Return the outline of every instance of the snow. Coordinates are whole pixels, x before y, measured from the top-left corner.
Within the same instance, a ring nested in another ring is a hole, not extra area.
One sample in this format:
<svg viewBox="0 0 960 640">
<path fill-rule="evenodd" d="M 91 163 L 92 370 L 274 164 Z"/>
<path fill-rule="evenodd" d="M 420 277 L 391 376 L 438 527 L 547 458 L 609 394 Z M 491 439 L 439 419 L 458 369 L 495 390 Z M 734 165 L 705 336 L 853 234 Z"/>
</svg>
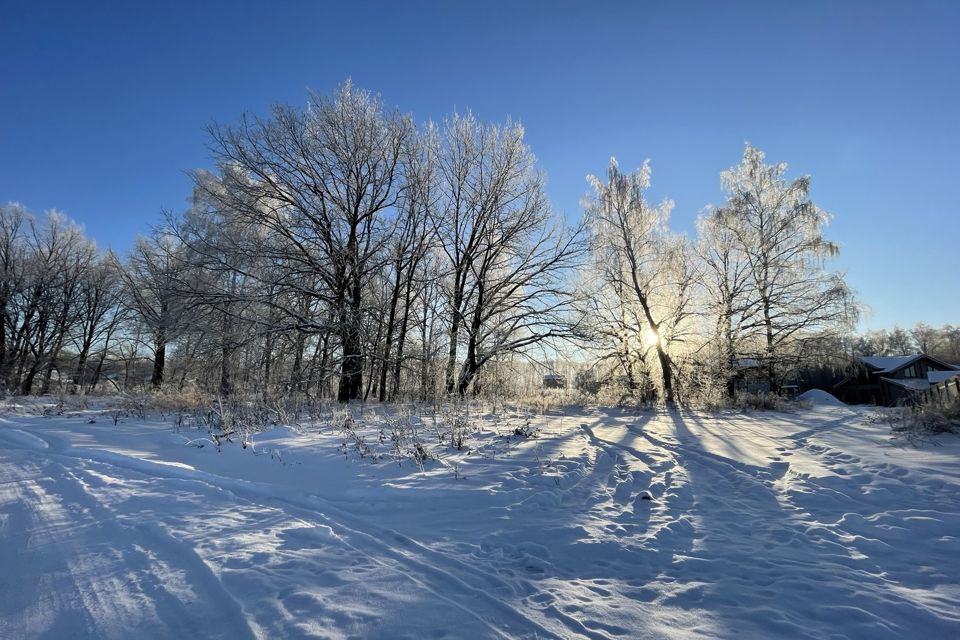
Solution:
<svg viewBox="0 0 960 640">
<path fill-rule="evenodd" d="M 774 638 L 948 638 L 960 636 L 960 440 L 950 435 L 923 449 L 893 446 L 888 427 L 861 408 L 821 405 L 794 413 L 717 414 L 647 413 L 586 409 L 533 418 L 539 438 L 502 438 L 502 420 L 488 414 L 463 451 L 431 445 L 444 458 L 420 472 L 409 460 L 373 463 L 341 448 L 342 436 L 328 428 L 274 428 L 243 448 L 237 443 L 217 447 L 196 430 L 175 431 L 161 420 L 114 422 L 89 411 L 50 417 L 10 413 L 0 420 L 0 638 L 21 638 L 292 638 Z M 360 423 L 373 425 L 377 418 L 367 412 Z"/>
<path fill-rule="evenodd" d="M 880 379 L 891 384 L 915 391 L 924 391 L 930 388 L 930 383 L 928 379 L 922 378 L 908 378 L 898 379 L 883 377 Z"/>
<path fill-rule="evenodd" d="M 860 357 L 861 361 L 875 369 L 879 369 L 881 373 L 893 371 L 907 365 L 912 362 L 921 358 L 923 355 L 906 355 L 902 356 L 880 356 Z"/>
<path fill-rule="evenodd" d="M 820 389 L 811 389 L 798 396 L 798 400 L 804 401 L 816 406 L 845 406 L 847 405 L 828 392 Z"/>
<path fill-rule="evenodd" d="M 931 384 L 938 384 L 947 380 L 960 376 L 960 371 L 928 371 L 928 379 Z"/>
</svg>

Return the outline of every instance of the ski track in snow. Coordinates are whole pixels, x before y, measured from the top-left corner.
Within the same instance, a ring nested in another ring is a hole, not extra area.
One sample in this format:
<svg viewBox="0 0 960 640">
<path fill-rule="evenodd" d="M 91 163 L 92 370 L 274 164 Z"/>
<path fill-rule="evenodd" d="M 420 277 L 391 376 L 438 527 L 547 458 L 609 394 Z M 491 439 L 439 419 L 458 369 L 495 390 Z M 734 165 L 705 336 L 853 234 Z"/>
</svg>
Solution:
<svg viewBox="0 0 960 640">
<path fill-rule="evenodd" d="M 803 416 L 708 417 L 685 413 L 639 415 L 597 411 L 544 419 L 545 433 L 526 457 L 491 458 L 474 464 L 477 476 L 443 492 L 401 476 L 383 490 L 369 487 L 338 500 L 321 488 L 311 491 L 192 466 L 174 452 L 128 450 L 129 442 L 98 446 L 109 430 L 13 416 L 0 425 L 0 599 L 0 638 L 105 638 L 142 637 L 319 638 L 687 638 L 957 637 L 960 633 L 957 466 L 928 470 L 921 452 L 906 452 L 859 441 L 862 416 L 846 408 L 829 408 Z M 271 469 L 279 477 L 304 471 L 291 465 Z M 346 463 L 338 474 L 362 473 L 362 464 Z M 237 452 L 238 460 L 250 465 L 266 463 Z"/>
</svg>

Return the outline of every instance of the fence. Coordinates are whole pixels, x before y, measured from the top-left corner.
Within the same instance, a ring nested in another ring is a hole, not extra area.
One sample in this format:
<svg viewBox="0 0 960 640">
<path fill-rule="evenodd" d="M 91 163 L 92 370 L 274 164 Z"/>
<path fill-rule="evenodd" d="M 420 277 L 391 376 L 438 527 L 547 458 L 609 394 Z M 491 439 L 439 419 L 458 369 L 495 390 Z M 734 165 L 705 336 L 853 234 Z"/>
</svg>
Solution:
<svg viewBox="0 0 960 640">
<path fill-rule="evenodd" d="M 939 383 L 933 385 L 927 390 L 919 394 L 919 403 L 926 405 L 944 406 L 956 402 L 960 399 L 960 376 L 955 376 Z"/>
</svg>

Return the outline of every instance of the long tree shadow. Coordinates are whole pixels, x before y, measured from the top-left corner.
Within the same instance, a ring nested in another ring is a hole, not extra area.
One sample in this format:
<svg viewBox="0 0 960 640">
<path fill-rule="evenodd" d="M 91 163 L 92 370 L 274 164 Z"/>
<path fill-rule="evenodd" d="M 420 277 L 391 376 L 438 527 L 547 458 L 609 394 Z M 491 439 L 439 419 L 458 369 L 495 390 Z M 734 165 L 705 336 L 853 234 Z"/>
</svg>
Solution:
<svg viewBox="0 0 960 640">
<path fill-rule="evenodd" d="M 674 440 L 645 431 L 641 432 L 651 443 L 671 451 L 686 474 L 693 497 L 691 511 L 696 527 L 695 542 L 689 556 L 671 565 L 674 579 L 687 586 L 665 600 L 662 604 L 706 610 L 734 635 L 757 637 L 822 637 L 824 629 L 840 624 L 843 636 L 902 637 L 918 624 L 924 628 L 945 630 L 944 621 L 904 598 L 893 596 L 883 577 L 884 571 L 868 556 L 857 551 L 833 531 L 811 518 L 808 512 L 792 504 L 778 484 L 786 471 L 786 462 L 760 466 L 726 458 L 706 450 L 686 422 L 700 422 L 693 414 L 670 413 Z"/>
</svg>

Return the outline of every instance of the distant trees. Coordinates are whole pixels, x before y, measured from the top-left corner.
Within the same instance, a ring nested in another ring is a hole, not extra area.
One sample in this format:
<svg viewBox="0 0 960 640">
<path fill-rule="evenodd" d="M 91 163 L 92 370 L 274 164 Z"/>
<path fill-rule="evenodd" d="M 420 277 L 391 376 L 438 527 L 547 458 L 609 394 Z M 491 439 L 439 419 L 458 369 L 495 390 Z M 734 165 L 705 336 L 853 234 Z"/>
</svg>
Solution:
<svg viewBox="0 0 960 640">
<path fill-rule="evenodd" d="M 73 380 L 73 391 L 83 387 L 89 355 L 109 341 L 102 328 L 110 324 L 105 320 L 117 313 L 119 295 L 115 275 L 110 266 L 102 260 L 93 242 L 85 237 L 81 228 L 59 212 L 48 212 L 40 221 L 21 205 L 12 203 L 0 207 L 0 351 L 0 386 L 24 394 L 49 392 L 54 381 Z M 72 373 L 69 367 L 69 359 L 74 361 Z"/>
<path fill-rule="evenodd" d="M 870 330 L 854 338 L 852 347 L 855 354 L 865 356 L 886 356 L 909 355 L 916 353 L 923 353 L 954 364 L 960 364 L 960 326 L 947 324 L 940 327 L 932 327 L 920 321 L 909 330 L 896 326 L 890 330 L 884 329 Z"/>
</svg>

